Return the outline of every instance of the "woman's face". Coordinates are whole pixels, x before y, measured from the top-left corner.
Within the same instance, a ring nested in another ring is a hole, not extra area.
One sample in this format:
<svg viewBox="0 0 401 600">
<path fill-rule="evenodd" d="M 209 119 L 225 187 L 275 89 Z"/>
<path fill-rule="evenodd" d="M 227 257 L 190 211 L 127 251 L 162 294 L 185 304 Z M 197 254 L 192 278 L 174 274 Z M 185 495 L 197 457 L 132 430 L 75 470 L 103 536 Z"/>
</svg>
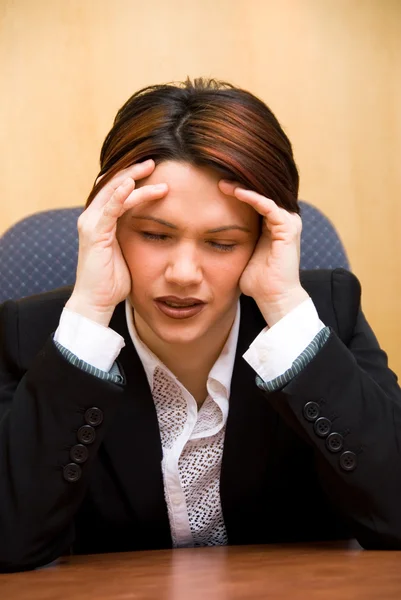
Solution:
<svg viewBox="0 0 401 600">
<path fill-rule="evenodd" d="M 142 204 L 129 210 L 118 222 L 118 240 L 132 278 L 131 301 L 134 308 L 136 323 L 141 322 L 140 332 L 145 331 L 151 336 L 172 344 L 191 343 L 210 335 L 227 334 L 234 318 L 239 294 L 239 279 L 251 256 L 259 235 L 259 222 L 257 213 L 248 205 L 223 194 L 218 187 L 219 175 L 206 168 L 195 167 L 186 163 L 167 161 L 158 165 L 148 178 L 139 182 L 137 186 L 166 182 L 169 190 L 163 199 Z"/>
</svg>

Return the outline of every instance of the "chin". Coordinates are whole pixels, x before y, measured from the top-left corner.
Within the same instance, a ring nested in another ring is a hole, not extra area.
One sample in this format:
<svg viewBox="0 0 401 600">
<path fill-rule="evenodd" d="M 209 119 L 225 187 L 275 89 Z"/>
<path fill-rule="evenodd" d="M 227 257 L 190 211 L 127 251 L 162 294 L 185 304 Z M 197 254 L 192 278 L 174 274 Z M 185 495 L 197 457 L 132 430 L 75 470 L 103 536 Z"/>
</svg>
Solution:
<svg viewBox="0 0 401 600">
<path fill-rule="evenodd" d="M 155 335 L 166 343 L 173 344 L 189 344 L 194 342 L 205 336 L 208 331 L 201 327 L 188 324 L 186 325 L 180 324 L 180 326 L 173 324 L 169 326 L 165 326 L 158 324 L 149 324 Z"/>
</svg>

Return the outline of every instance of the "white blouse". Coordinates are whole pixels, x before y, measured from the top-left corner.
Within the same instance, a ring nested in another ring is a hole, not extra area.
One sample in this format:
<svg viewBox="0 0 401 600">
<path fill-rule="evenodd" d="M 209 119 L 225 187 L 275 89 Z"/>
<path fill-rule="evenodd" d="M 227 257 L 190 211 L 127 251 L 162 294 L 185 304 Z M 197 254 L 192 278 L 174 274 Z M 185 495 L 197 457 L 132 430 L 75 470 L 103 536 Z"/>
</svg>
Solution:
<svg viewBox="0 0 401 600">
<path fill-rule="evenodd" d="M 145 345 L 139 338 L 135 328 L 132 308 L 126 301 L 126 314 L 129 333 L 143 365 L 149 384 L 156 409 L 163 451 L 162 469 L 165 495 L 173 544 L 176 547 L 214 545 L 227 544 L 227 538 L 220 501 L 220 474 L 231 382 L 239 331 L 240 309 L 239 303 L 234 322 L 224 348 L 209 374 L 207 382 L 208 396 L 199 410 L 195 399 L 169 370 Z"/>
</svg>

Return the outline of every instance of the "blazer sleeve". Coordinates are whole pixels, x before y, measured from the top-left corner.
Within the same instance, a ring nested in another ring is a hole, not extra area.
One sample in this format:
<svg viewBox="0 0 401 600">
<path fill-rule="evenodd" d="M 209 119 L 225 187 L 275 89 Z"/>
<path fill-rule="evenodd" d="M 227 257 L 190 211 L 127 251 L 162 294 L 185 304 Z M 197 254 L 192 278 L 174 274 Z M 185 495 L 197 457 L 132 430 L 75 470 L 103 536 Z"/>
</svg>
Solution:
<svg viewBox="0 0 401 600">
<path fill-rule="evenodd" d="M 318 474 L 322 485 L 331 501 L 349 522 L 357 540 L 365 548 L 401 549 L 401 392 L 395 375 L 388 367 L 387 360 L 361 310 L 359 281 L 351 274 L 341 270 L 332 272 L 332 302 L 338 326 L 337 333 L 332 329 L 329 337 L 312 361 L 287 385 L 278 393 L 267 394 L 275 408 L 290 425 L 314 447 Z"/>
<path fill-rule="evenodd" d="M 43 565 L 68 552 L 74 538 L 74 517 L 85 495 L 94 459 L 120 399 L 123 386 L 100 379 L 78 368 L 65 359 L 56 347 L 51 335 L 37 354 L 27 370 L 22 367 L 20 357 L 21 337 L 30 334 L 26 325 L 20 332 L 18 303 L 9 301 L 0 307 L 0 571 L 29 569 Z M 71 451 L 79 445 L 82 438 L 86 441 L 78 450 L 78 462 L 71 459 Z M 89 455 L 84 463 L 78 464 L 83 453 Z M 31 329 L 36 329 L 32 322 Z"/>
</svg>

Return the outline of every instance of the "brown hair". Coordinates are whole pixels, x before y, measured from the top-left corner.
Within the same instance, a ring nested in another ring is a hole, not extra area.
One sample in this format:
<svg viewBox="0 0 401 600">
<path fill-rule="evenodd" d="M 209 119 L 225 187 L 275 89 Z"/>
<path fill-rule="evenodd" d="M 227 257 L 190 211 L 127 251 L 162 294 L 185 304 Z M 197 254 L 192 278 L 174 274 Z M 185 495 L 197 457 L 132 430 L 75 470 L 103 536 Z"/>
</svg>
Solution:
<svg viewBox="0 0 401 600">
<path fill-rule="evenodd" d="M 299 177 L 290 142 L 273 113 L 263 102 L 252 94 L 225 82 L 200 78 L 176 84 L 157 85 L 144 88 L 133 95 L 118 111 L 114 123 L 103 144 L 100 159 L 102 179 L 95 184 L 87 200 L 87 206 L 104 185 L 119 171 L 137 162 L 152 158 L 157 164 L 166 160 L 182 161 L 198 166 L 208 166 L 219 172 L 223 177 L 236 180 L 244 186 L 272 199 L 280 206 L 289 211 L 299 213 L 298 198 Z"/>
</svg>

